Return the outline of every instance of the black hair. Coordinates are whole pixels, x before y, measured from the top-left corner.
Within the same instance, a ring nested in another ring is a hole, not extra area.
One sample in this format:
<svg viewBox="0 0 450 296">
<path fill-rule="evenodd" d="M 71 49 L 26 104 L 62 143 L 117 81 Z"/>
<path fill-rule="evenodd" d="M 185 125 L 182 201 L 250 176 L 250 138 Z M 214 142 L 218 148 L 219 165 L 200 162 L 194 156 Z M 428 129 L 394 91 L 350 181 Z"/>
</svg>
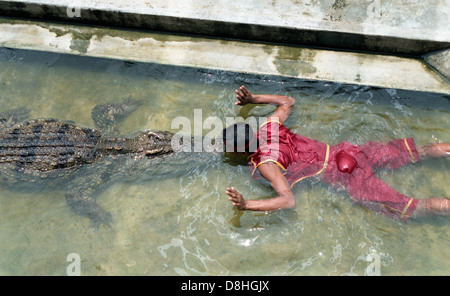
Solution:
<svg viewBox="0 0 450 296">
<path fill-rule="evenodd" d="M 249 124 L 241 122 L 232 125 L 224 129 L 222 133 L 223 135 L 223 141 L 225 145 L 225 152 L 255 152 L 257 147 L 257 143 L 252 129 Z"/>
</svg>

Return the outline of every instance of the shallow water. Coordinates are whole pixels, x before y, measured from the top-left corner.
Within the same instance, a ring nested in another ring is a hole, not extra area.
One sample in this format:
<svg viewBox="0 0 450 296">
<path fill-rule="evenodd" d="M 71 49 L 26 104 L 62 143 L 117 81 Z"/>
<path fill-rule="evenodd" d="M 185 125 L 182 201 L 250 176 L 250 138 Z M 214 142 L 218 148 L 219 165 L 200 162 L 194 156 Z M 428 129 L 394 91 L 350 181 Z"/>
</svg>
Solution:
<svg viewBox="0 0 450 296">
<path fill-rule="evenodd" d="M 81 257 L 81 275 L 364 275 L 370 273 L 367 269 L 373 260 L 366 257 L 378 258 L 380 275 L 450 275 L 449 220 L 445 218 L 432 218 L 404 223 L 387 218 L 353 205 L 346 194 L 312 180 L 306 180 L 295 187 L 297 210 L 267 213 L 240 212 L 233 209 L 224 193 L 227 186 L 234 186 L 250 199 L 275 196 L 269 185 L 252 180 L 247 167 L 228 160 L 219 154 L 209 165 L 191 168 L 182 178 L 174 175 L 147 181 L 113 182 L 97 193 L 97 203 L 112 213 L 114 221 L 111 227 L 92 230 L 89 219 L 74 214 L 65 203 L 64 189 L 50 191 L 44 186 L 31 192 L 3 187 L 0 194 L 0 275 L 65 275 L 68 265 L 67 256 L 75 252 Z M 418 145 L 435 142 L 449 142 L 450 98 L 444 95 L 272 77 L 173 67 L 0 48 L 0 112 L 26 106 L 30 111 L 31 118 L 55 118 L 74 121 L 83 126 L 94 126 L 89 112 L 96 104 L 116 101 L 129 97 L 144 101 L 143 106 L 121 123 L 120 130 L 125 133 L 151 128 L 178 131 L 170 127 L 174 117 L 183 116 L 193 120 L 194 109 L 201 109 L 203 118 L 216 116 L 223 120 L 227 117 L 268 116 L 275 108 L 271 106 L 234 107 L 234 89 L 243 84 L 256 93 L 277 93 L 295 97 L 296 105 L 286 125 L 294 131 L 330 144 L 346 140 L 359 145 L 369 140 L 385 141 L 412 136 Z M 418 198 L 429 196 L 450 196 L 448 159 L 427 161 L 392 171 L 379 171 L 379 176 L 400 192 Z"/>
</svg>

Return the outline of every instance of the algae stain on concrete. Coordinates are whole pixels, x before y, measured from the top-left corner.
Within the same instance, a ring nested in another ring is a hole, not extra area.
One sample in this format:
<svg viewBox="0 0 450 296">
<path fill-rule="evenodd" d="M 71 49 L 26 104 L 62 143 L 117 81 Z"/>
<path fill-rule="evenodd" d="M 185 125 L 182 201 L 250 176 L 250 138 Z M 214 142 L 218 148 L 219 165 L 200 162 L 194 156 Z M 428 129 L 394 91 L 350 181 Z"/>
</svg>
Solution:
<svg viewBox="0 0 450 296">
<path fill-rule="evenodd" d="M 86 53 L 88 48 L 90 44 L 90 41 L 92 37 L 91 35 L 79 34 L 72 34 L 72 38 L 71 43 L 69 49 L 77 51 L 81 53 Z"/>
<path fill-rule="evenodd" d="M 341 9 L 343 9 L 349 5 L 345 0 L 337 0 L 333 3 L 332 8 L 332 9 L 336 10 Z"/>
<path fill-rule="evenodd" d="M 71 35 L 71 40 L 69 48 L 74 51 L 81 53 L 86 53 L 90 43 L 91 38 L 96 34 L 87 30 L 80 30 L 67 28 L 63 26 L 48 26 L 44 25 L 40 25 L 41 27 L 46 29 L 50 32 L 55 34 L 56 37 L 61 37 L 67 35 Z"/>
<path fill-rule="evenodd" d="M 51 32 L 55 33 L 57 37 L 63 36 L 67 34 L 71 34 L 72 38 L 70 46 L 70 49 L 77 52 L 85 54 L 90 46 L 92 38 L 96 37 L 101 40 L 105 36 L 119 36 L 124 39 L 128 40 L 133 41 L 140 39 L 144 34 L 140 32 L 135 32 L 127 30 L 119 30 L 100 28 L 95 28 L 87 26 L 70 27 L 62 26 L 57 26 L 51 25 L 47 26 L 45 23 L 40 25 L 47 29 Z"/>
<path fill-rule="evenodd" d="M 296 77 L 302 74 L 313 74 L 317 72 L 317 69 L 313 65 L 313 61 L 315 56 L 314 52 L 308 49 L 304 49 L 292 47 L 280 47 L 276 56 L 274 60 L 274 64 L 278 72 L 282 75 L 294 76 Z"/>
<path fill-rule="evenodd" d="M 181 41 L 192 40 L 193 38 L 186 36 L 182 36 L 159 33 L 149 33 L 144 31 L 124 29 L 100 28 L 84 25 L 75 25 L 73 24 L 69 25 L 48 23 L 44 21 L 36 23 L 36 22 L 28 20 L 3 18 L 0 17 L 0 24 L 7 23 L 5 24 L 20 25 L 36 25 L 50 32 L 55 34 L 55 37 L 62 37 L 69 34 L 72 38 L 70 46 L 71 50 L 81 53 L 87 53 L 91 40 L 94 36 L 99 40 L 106 36 L 113 37 L 118 37 L 130 41 L 137 41 L 143 38 L 151 37 L 159 41 Z"/>
</svg>

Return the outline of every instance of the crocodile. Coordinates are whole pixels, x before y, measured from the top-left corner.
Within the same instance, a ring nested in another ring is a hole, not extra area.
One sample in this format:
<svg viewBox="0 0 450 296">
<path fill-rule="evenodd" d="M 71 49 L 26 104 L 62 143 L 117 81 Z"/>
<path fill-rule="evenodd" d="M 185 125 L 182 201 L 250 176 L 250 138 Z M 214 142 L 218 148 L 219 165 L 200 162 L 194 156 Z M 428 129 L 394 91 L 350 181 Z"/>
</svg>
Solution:
<svg viewBox="0 0 450 296">
<path fill-rule="evenodd" d="M 165 172 L 173 172 L 186 166 L 193 159 L 182 155 L 177 156 L 178 161 L 171 161 L 172 169 L 167 170 L 166 164 L 160 165 L 175 154 L 171 144 L 173 134 L 167 131 L 149 129 L 124 136 L 119 134 L 117 126 L 118 122 L 136 110 L 142 104 L 137 101 L 127 99 L 117 103 L 100 104 L 94 107 L 91 114 L 95 128 L 82 127 L 72 122 L 53 119 L 34 119 L 26 121 L 30 112 L 22 108 L 0 114 L 0 182 L 14 188 L 20 188 L 42 184 L 56 188 L 65 188 L 65 195 L 67 203 L 74 212 L 89 217 L 94 228 L 104 225 L 111 226 L 112 216 L 96 203 L 96 190 L 113 178 L 120 179 L 140 178 L 146 174 L 150 179 Z M 155 167 L 161 168 L 155 171 Z"/>
</svg>

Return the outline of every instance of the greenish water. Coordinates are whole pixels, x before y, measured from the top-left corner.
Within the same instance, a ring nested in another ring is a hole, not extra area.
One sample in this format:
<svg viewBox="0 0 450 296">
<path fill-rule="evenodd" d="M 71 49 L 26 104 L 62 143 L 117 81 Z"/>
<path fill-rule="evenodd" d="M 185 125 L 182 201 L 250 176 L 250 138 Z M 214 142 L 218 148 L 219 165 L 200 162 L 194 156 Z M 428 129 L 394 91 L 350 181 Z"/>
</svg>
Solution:
<svg viewBox="0 0 450 296">
<path fill-rule="evenodd" d="M 82 275 L 365 275 L 370 262 L 365 258 L 375 252 L 380 260 L 380 275 L 450 275 L 449 218 L 432 218 L 404 223 L 387 218 L 353 205 L 347 195 L 313 180 L 302 181 L 294 190 L 298 206 L 295 211 L 284 211 L 269 213 L 239 212 L 233 209 L 224 192 L 227 186 L 234 186 L 249 199 L 275 196 L 275 192 L 266 184 L 252 180 L 247 166 L 233 164 L 220 155 L 209 165 L 190 170 L 183 177 L 171 176 L 143 182 L 116 182 L 97 193 L 97 202 L 114 216 L 113 226 L 92 230 L 89 219 L 74 214 L 66 204 L 63 189 L 50 191 L 44 186 L 32 192 L 1 187 L 0 194 L 0 275 L 65 275 L 69 263 L 66 259 L 70 253 L 80 254 Z M 96 104 L 117 101 L 130 96 L 146 102 L 119 126 L 124 133 L 151 128 L 169 130 L 173 119 L 181 115 L 193 120 L 194 109 L 201 109 L 203 117 L 216 116 L 225 121 L 225 117 L 268 116 L 275 108 L 271 106 L 234 107 L 234 90 L 244 83 L 254 93 L 274 93 L 293 96 L 297 104 L 285 125 L 298 133 L 332 144 L 345 140 L 358 144 L 371 140 L 385 141 L 412 136 L 418 145 L 450 141 L 450 98 L 444 95 L 261 76 L 256 76 L 91 58 L 0 48 L 0 111 L 26 106 L 31 112 L 31 118 L 55 118 L 74 121 L 83 126 L 94 126 L 89 112 Z M 427 161 L 392 171 L 381 171 L 377 174 L 398 191 L 414 197 L 441 196 L 450 197 L 449 159 Z"/>
</svg>

